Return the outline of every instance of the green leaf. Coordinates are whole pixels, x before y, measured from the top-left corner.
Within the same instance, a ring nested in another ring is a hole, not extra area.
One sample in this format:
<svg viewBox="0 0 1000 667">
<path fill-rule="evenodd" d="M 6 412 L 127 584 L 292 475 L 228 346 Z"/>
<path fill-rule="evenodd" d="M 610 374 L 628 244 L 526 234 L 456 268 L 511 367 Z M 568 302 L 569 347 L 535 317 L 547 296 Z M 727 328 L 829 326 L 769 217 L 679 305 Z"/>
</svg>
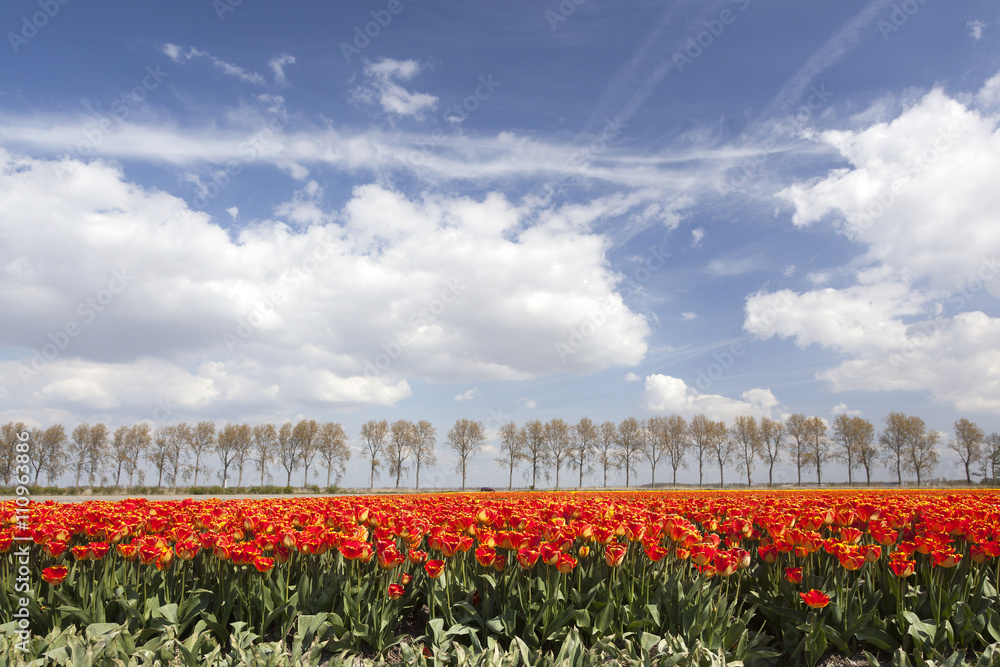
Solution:
<svg viewBox="0 0 1000 667">
<path fill-rule="evenodd" d="M 866 643 L 880 650 L 887 652 L 891 652 L 898 648 L 898 643 L 891 635 L 880 629 L 869 626 L 858 631 L 855 636 L 860 642 Z"/>
<path fill-rule="evenodd" d="M 862 653 L 869 665 L 869 667 L 880 667 L 881 664 L 877 658 L 873 655 L 867 651 L 863 650 L 862 649 Z"/>
<path fill-rule="evenodd" d="M 661 641 L 661 637 L 650 633 L 642 632 L 640 636 L 640 644 L 644 651 L 648 651 L 654 646 Z"/>
<path fill-rule="evenodd" d="M 606 604 L 600 611 L 597 616 L 594 623 L 594 627 L 597 632 L 604 634 L 610 628 L 613 618 L 613 606 L 610 604 Z"/>
<path fill-rule="evenodd" d="M 894 652 L 892 659 L 892 667 L 911 667 L 909 660 L 906 653 L 901 647 Z"/>
<path fill-rule="evenodd" d="M 163 605 L 157 609 L 158 614 L 164 618 L 168 622 L 172 625 L 177 625 L 178 617 L 177 615 L 178 611 L 178 604 L 170 604 L 168 605 Z"/>
</svg>

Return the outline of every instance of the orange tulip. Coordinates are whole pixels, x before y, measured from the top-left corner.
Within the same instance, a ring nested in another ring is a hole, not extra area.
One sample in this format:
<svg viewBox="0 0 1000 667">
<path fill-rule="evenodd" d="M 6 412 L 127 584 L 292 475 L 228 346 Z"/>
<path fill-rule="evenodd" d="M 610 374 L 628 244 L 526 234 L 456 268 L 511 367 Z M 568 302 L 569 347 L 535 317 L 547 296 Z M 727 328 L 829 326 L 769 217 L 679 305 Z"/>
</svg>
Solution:
<svg viewBox="0 0 1000 667">
<path fill-rule="evenodd" d="M 800 596 L 805 604 L 812 608 L 817 609 L 825 607 L 830 603 L 830 597 L 815 588 L 806 593 L 799 593 Z"/>
<path fill-rule="evenodd" d="M 270 571 L 274 566 L 275 562 L 273 558 L 262 556 L 256 556 L 252 562 L 257 571 L 263 573 Z"/>
<path fill-rule="evenodd" d="M 52 567 L 46 568 L 42 571 L 42 579 L 51 585 L 58 585 L 62 583 L 68 574 L 68 569 L 64 566 L 56 566 Z"/>
<path fill-rule="evenodd" d="M 426 573 L 432 578 L 438 578 L 443 573 L 446 563 L 442 560 L 428 560 L 424 565 Z"/>
<path fill-rule="evenodd" d="M 577 566 L 577 560 L 568 554 L 560 555 L 556 564 L 557 570 L 561 573 L 566 574 L 572 571 Z"/>
<path fill-rule="evenodd" d="M 801 568 L 785 568 L 785 577 L 789 582 L 793 584 L 797 584 L 801 583 L 803 575 Z"/>
<path fill-rule="evenodd" d="M 404 586 L 400 584 L 396 583 L 392 583 L 388 585 L 387 591 L 387 595 L 389 598 L 394 600 L 402 597 L 405 591 Z"/>
</svg>

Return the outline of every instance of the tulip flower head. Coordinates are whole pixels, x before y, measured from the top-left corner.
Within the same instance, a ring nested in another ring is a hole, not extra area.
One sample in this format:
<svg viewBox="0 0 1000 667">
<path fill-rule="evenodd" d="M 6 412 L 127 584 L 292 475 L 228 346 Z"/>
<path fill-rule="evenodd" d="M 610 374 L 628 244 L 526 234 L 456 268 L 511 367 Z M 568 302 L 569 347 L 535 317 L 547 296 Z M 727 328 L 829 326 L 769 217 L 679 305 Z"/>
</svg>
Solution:
<svg viewBox="0 0 1000 667">
<path fill-rule="evenodd" d="M 815 588 L 805 593 L 801 593 L 799 594 L 805 604 L 811 608 L 818 609 L 826 607 L 830 601 L 830 597 Z"/>
<path fill-rule="evenodd" d="M 68 569 L 64 566 L 56 566 L 52 567 L 46 568 L 42 571 L 42 579 L 51 585 L 58 585 L 62 583 L 68 574 Z"/>
</svg>

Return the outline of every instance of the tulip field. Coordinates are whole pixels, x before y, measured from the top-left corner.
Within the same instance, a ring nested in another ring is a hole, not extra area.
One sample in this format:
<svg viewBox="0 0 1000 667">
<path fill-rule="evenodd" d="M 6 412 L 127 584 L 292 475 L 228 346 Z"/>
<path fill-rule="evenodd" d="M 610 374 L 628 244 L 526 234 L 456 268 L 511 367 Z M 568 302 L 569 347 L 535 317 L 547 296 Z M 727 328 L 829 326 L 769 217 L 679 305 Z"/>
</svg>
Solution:
<svg viewBox="0 0 1000 667">
<path fill-rule="evenodd" d="M 0 502 L 0 610 L 4 624 L 2 664 L 352 664 L 355 659 L 414 664 L 664 664 L 815 664 L 834 653 L 903 665 L 1000 664 L 1000 493 L 989 491 L 852 491 L 820 491 L 479 493 L 273 499 L 31 503 L 27 515 L 12 501 Z M 30 577 L 25 581 L 14 554 L 28 554 Z M 26 604 L 28 623 L 8 622 Z M 31 638 L 21 645 L 17 631 L 26 624 Z"/>
</svg>

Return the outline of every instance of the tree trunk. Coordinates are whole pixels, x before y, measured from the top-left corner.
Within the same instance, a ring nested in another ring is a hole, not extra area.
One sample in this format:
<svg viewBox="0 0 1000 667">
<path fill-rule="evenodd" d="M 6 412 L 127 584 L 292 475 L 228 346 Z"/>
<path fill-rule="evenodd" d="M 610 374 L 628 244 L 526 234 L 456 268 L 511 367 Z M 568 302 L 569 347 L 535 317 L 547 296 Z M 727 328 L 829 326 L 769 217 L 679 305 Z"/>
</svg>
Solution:
<svg viewBox="0 0 1000 667">
<path fill-rule="evenodd" d="M 370 488 L 372 491 L 374 487 L 374 473 L 375 471 L 374 458 L 371 469 Z"/>
<path fill-rule="evenodd" d="M 513 461 L 511 461 L 511 463 L 509 473 L 509 490 L 512 490 L 512 483 L 513 465 Z"/>
<path fill-rule="evenodd" d="M 263 487 L 264 485 L 265 467 L 262 461 L 261 470 L 261 481 L 260 486 Z"/>
<path fill-rule="evenodd" d="M 720 489 L 724 489 L 724 469 L 722 461 L 721 460 L 719 461 L 720 467 Z"/>
<path fill-rule="evenodd" d="M 699 487 L 703 486 L 703 464 L 701 460 L 699 460 Z"/>
<path fill-rule="evenodd" d="M 420 466 L 418 461 L 416 465 L 415 477 L 416 485 L 416 489 L 419 490 L 419 474 Z"/>
<path fill-rule="evenodd" d="M 287 470 L 286 487 L 290 487 L 291 468 L 288 468 Z"/>
<path fill-rule="evenodd" d="M 748 487 L 752 486 L 751 475 L 751 469 L 749 461 L 747 461 L 746 468 L 747 466 L 748 483 Z"/>
<path fill-rule="evenodd" d="M 197 486 L 198 475 L 200 470 L 200 451 L 196 455 L 196 462 L 194 470 L 194 476 L 193 485 Z M 263 484 L 263 465 L 262 467 L 262 486 Z"/>
<path fill-rule="evenodd" d="M 769 467 L 769 487 L 773 487 L 773 468 L 774 462 L 772 461 Z"/>
<path fill-rule="evenodd" d="M 583 470 L 583 460 L 581 457 L 580 466 L 579 487 L 577 488 L 582 488 Z"/>
</svg>

